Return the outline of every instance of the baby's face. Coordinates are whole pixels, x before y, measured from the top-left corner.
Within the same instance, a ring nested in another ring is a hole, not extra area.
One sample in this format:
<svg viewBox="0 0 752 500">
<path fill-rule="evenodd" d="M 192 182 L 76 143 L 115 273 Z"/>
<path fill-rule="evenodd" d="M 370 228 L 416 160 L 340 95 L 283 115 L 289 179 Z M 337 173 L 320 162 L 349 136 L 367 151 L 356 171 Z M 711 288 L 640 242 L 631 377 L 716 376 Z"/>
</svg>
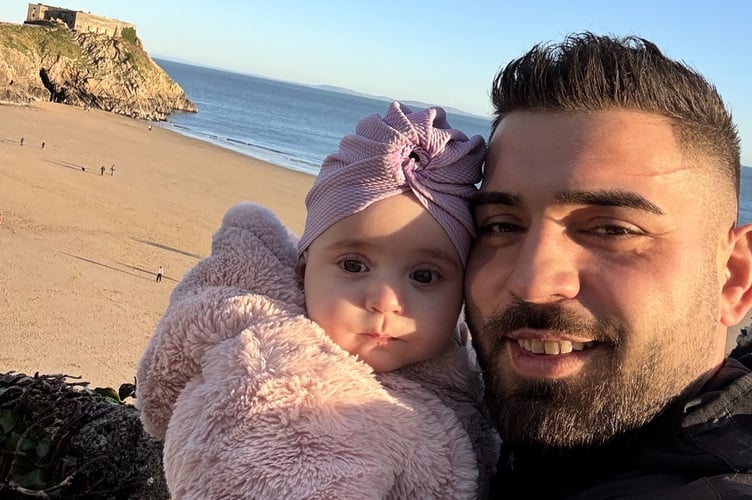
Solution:
<svg viewBox="0 0 752 500">
<path fill-rule="evenodd" d="M 440 225 L 411 194 L 401 194 L 377 202 L 360 212 L 335 223 L 313 241 L 307 250 L 304 283 L 307 311 L 310 318 L 318 323 L 335 343 L 366 362 L 377 372 L 390 371 L 434 357 L 443 351 L 453 334 L 463 301 L 463 267 L 453 244 Z"/>
</svg>

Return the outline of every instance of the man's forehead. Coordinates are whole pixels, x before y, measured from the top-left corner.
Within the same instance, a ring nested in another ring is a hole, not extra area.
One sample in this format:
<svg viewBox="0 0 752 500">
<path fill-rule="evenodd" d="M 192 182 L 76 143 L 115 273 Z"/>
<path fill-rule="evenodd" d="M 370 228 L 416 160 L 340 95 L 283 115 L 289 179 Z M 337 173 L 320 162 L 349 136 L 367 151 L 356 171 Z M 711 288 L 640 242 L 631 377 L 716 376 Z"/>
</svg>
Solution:
<svg viewBox="0 0 752 500">
<path fill-rule="evenodd" d="M 696 163 L 687 160 L 675 136 L 671 121 L 658 115 L 633 111 L 616 110 L 589 112 L 540 112 L 520 111 L 511 113 L 501 121 L 491 137 L 484 178 L 493 177 L 500 170 L 517 172 L 526 176 L 549 175 L 565 170 L 567 175 L 576 175 L 583 172 L 590 177 L 598 174 L 652 178 L 667 176 L 696 168 Z"/>
</svg>

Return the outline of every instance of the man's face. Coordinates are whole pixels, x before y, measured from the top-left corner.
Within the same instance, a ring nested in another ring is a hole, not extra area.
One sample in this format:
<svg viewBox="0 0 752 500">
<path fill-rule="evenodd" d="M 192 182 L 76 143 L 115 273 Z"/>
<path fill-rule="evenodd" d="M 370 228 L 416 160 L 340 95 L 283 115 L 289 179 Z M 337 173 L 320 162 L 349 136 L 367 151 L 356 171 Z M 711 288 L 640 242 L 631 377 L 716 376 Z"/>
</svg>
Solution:
<svg viewBox="0 0 752 500">
<path fill-rule="evenodd" d="M 487 400 L 503 439 L 512 444 L 534 443 L 566 448 L 604 442 L 616 435 L 644 424 L 691 384 L 718 365 L 724 354 L 725 328 L 719 324 L 719 302 L 723 267 L 717 248 L 728 229 L 717 228 L 704 209 L 710 177 L 683 156 L 667 119 L 651 114 L 618 110 L 587 113 L 514 112 L 503 119 L 491 140 L 482 187 L 474 213 L 478 236 L 468 262 L 466 285 L 468 315 L 487 384 Z"/>
</svg>

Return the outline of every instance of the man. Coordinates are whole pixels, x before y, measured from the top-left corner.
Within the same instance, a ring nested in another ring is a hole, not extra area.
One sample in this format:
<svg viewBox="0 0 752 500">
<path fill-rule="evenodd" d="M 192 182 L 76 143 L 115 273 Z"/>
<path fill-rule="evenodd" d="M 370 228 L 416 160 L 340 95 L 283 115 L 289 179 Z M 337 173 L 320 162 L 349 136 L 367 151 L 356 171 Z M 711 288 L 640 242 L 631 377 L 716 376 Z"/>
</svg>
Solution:
<svg viewBox="0 0 752 500">
<path fill-rule="evenodd" d="M 740 156 L 738 133 L 715 88 L 694 71 L 663 56 L 651 42 L 636 38 L 616 39 L 583 32 L 553 46 L 538 46 L 500 71 L 491 90 L 495 115 L 483 183 L 473 207 L 478 235 L 468 263 L 466 285 L 468 315 L 486 382 L 486 399 L 503 441 L 493 495 L 505 498 L 752 498 L 752 372 L 738 360 L 724 358 L 727 327 L 738 323 L 752 305 L 752 226 L 737 226 Z"/>
</svg>

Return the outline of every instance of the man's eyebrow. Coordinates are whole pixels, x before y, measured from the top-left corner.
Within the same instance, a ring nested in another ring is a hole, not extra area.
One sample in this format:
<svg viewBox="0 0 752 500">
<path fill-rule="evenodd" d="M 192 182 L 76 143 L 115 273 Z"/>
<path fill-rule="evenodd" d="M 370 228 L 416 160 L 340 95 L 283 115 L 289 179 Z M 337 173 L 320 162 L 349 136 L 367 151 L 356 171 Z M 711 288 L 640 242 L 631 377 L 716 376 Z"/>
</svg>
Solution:
<svg viewBox="0 0 752 500">
<path fill-rule="evenodd" d="M 557 204 L 564 204 L 604 206 L 622 207 L 646 211 L 658 215 L 663 215 L 665 214 L 659 207 L 635 192 L 620 190 L 600 190 L 596 191 L 580 191 L 564 192 L 556 194 L 556 200 Z"/>
<path fill-rule="evenodd" d="M 483 205 L 503 205 L 515 207 L 520 207 L 522 204 L 519 196 L 504 192 L 478 192 L 470 199 L 470 206 L 471 210 Z"/>
<path fill-rule="evenodd" d="M 666 215 L 659 207 L 638 194 L 631 191 L 617 190 L 599 190 L 595 191 L 577 191 L 557 193 L 555 197 L 556 203 L 562 205 L 580 205 L 603 206 L 622 207 L 646 211 L 658 215 Z M 471 210 L 483 205 L 502 205 L 512 207 L 523 207 L 523 202 L 519 196 L 505 192 L 478 192 L 471 199 Z"/>
</svg>

